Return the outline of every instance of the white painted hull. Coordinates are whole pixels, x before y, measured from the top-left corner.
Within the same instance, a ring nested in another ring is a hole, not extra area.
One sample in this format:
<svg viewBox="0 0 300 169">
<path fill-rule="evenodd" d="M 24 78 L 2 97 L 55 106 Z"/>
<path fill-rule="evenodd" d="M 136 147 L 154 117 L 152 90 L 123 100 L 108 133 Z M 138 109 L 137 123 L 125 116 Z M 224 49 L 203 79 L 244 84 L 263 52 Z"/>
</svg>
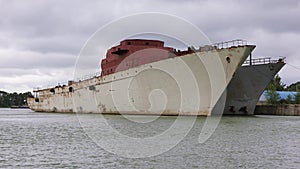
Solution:
<svg viewBox="0 0 300 169">
<path fill-rule="evenodd" d="M 230 81 L 234 73 L 256 46 L 245 45 L 243 46 L 200 52 L 195 53 L 151 63 L 127 70 L 101 77 L 96 77 L 79 82 L 74 83 L 68 86 L 55 88 L 55 93 L 51 92 L 47 89 L 37 91 L 39 99 L 37 103 L 37 98 L 29 98 L 28 103 L 30 108 L 35 111 L 48 112 L 74 112 L 79 113 L 134 114 L 169 115 L 210 115 L 212 109 Z M 225 58 L 230 57 L 230 62 Z"/>
</svg>

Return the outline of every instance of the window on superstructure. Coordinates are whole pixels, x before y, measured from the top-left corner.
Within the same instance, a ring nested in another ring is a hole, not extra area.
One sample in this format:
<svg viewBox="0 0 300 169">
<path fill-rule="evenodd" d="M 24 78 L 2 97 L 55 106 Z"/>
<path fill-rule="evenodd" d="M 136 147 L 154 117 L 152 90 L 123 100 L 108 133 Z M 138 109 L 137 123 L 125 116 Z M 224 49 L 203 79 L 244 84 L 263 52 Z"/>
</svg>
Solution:
<svg viewBox="0 0 300 169">
<path fill-rule="evenodd" d="M 149 42 L 146 42 L 146 45 L 149 45 Z"/>
<path fill-rule="evenodd" d="M 131 45 L 131 42 L 127 42 L 127 45 Z"/>
</svg>

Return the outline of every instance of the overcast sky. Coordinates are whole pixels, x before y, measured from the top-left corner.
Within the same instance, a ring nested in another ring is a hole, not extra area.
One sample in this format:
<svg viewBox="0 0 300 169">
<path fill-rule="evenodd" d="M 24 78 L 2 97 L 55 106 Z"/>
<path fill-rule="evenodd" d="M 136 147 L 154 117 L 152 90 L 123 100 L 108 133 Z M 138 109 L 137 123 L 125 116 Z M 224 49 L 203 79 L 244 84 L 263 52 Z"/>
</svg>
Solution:
<svg viewBox="0 0 300 169">
<path fill-rule="evenodd" d="M 35 87 L 53 85 L 73 79 L 74 65 L 80 50 L 95 31 L 106 24 L 121 17 L 146 12 L 159 12 L 174 15 L 185 19 L 194 24 L 207 35 L 211 42 L 227 41 L 234 39 L 246 39 L 249 43 L 257 45 L 253 57 L 272 56 L 275 60 L 280 56 L 285 56 L 287 64 L 280 73 L 284 83 L 289 84 L 300 80 L 300 21 L 300 0 L 263 0 L 251 1 L 231 0 L 227 1 L 221 0 L 197 0 L 167 0 L 163 1 L 149 0 L 116 1 L 68 0 L 0 0 L 0 90 L 21 92 L 30 91 Z"/>
</svg>

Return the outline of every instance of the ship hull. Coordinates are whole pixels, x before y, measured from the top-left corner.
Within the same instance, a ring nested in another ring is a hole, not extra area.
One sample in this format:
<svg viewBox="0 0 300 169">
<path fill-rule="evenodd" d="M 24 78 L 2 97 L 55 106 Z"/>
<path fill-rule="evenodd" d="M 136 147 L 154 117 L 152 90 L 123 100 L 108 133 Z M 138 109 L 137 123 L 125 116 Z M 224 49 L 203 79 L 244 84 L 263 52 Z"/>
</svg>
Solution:
<svg viewBox="0 0 300 169">
<path fill-rule="evenodd" d="M 228 115 L 254 115 L 255 108 L 260 96 L 276 74 L 278 73 L 285 64 L 286 63 L 280 62 L 275 63 L 270 63 L 266 64 L 256 65 L 241 66 L 236 72 L 234 76 L 229 84 L 227 88 L 226 94 L 222 93 L 226 95 L 226 102 L 223 114 Z M 220 104 L 222 103 L 217 103 Z"/>
<path fill-rule="evenodd" d="M 245 45 L 244 46 L 234 47 L 209 51 L 204 51 L 164 60 L 147 64 L 105 76 L 95 77 L 66 86 L 40 90 L 35 98 L 29 98 L 28 103 L 30 108 L 35 111 L 46 112 L 94 113 L 117 114 L 140 114 L 163 115 L 211 115 L 212 109 L 231 80 L 234 73 L 256 46 Z M 215 71 L 214 62 L 216 59 L 220 61 L 220 71 Z M 225 77 L 217 77 L 224 72 L 225 72 Z M 204 65 L 204 63 L 212 63 L 209 65 Z M 224 83 L 220 82 L 224 79 Z"/>
</svg>

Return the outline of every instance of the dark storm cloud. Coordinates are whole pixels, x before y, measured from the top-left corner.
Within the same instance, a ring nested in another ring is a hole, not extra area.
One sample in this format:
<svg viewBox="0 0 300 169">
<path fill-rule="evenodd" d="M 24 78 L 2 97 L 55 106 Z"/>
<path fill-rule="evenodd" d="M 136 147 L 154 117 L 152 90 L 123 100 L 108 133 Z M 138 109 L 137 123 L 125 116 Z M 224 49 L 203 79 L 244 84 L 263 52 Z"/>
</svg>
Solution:
<svg viewBox="0 0 300 169">
<path fill-rule="evenodd" d="M 287 56 L 287 61 L 296 66 L 300 67 L 298 47 L 300 46 L 300 22 L 297 21 L 300 16 L 300 1 L 296 0 L 277 0 L 243 1 L 235 0 L 225 1 L 221 0 L 211 1 L 206 0 L 198 1 L 193 0 L 183 1 L 176 1 L 170 0 L 160 1 L 150 0 L 140 1 L 136 0 L 128 1 L 94 1 L 68 0 L 64 1 L 56 0 L 46 1 L 30 0 L 22 1 L 12 0 L 10 1 L 0 0 L 0 56 L 1 60 L 0 65 L 0 79 L 5 77 L 5 82 L 1 82 L 0 89 L 14 90 L 18 88 L 13 82 L 17 81 L 25 83 L 19 86 L 23 91 L 26 87 L 29 89 L 37 83 L 30 83 L 24 80 L 24 75 L 28 78 L 32 77 L 32 81 L 39 79 L 50 79 L 55 83 L 59 80 L 68 79 L 72 77 L 70 73 L 74 66 L 79 51 L 91 35 L 98 29 L 104 25 L 120 17 L 133 14 L 147 12 L 160 12 L 169 14 L 183 18 L 194 24 L 205 33 L 212 42 L 225 41 L 239 38 L 247 39 L 249 43 L 255 43 L 257 47 L 254 53 L 257 56 Z M 296 72 L 300 72 L 290 66 L 286 66 L 280 74 L 287 84 L 300 79 Z M 9 78 L 8 74 L 15 78 Z M 121 32 L 123 28 L 119 28 Z"/>
</svg>

